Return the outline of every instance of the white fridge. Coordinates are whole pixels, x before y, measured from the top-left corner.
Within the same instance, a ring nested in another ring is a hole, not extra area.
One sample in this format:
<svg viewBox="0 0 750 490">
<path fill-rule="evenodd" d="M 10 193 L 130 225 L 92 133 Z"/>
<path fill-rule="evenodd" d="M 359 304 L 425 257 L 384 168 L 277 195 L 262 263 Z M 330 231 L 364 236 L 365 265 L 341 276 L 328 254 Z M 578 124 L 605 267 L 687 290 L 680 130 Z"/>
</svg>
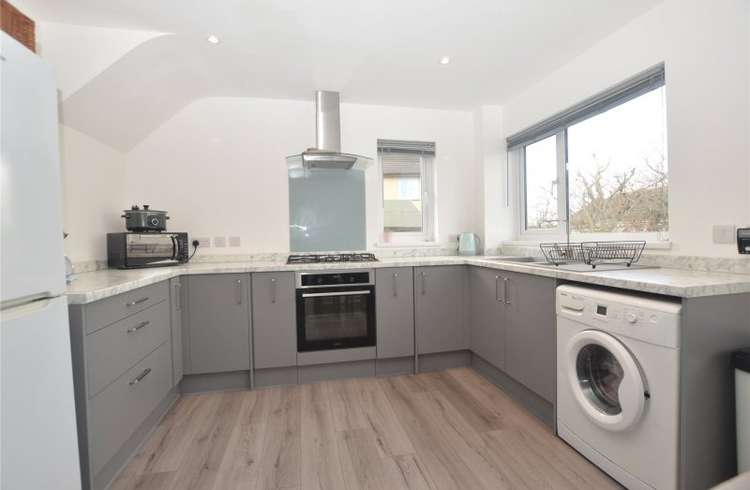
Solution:
<svg viewBox="0 0 750 490">
<path fill-rule="evenodd" d="M 58 135 L 57 94 L 51 66 L 12 38 L 0 31 L 0 195 L 1 209 L 0 234 L 0 489 L 5 490 L 54 489 L 81 489 L 67 305 L 64 294 L 65 278 L 62 238 L 61 188 Z"/>
</svg>

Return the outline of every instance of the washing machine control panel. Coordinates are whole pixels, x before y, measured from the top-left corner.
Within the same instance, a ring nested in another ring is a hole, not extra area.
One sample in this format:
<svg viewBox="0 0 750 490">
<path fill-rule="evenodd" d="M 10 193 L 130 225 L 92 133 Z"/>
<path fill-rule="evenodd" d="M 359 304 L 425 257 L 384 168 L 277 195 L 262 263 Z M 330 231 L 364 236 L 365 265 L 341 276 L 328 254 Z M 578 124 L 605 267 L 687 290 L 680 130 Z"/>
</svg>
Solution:
<svg viewBox="0 0 750 490">
<path fill-rule="evenodd" d="M 586 291 L 586 294 L 576 294 L 572 286 L 563 286 L 558 289 L 557 298 L 557 310 L 558 316 L 569 318 L 602 330 L 620 334 L 665 346 L 678 347 L 679 337 L 679 303 L 672 304 L 632 295 L 623 294 L 606 291 Z"/>
</svg>

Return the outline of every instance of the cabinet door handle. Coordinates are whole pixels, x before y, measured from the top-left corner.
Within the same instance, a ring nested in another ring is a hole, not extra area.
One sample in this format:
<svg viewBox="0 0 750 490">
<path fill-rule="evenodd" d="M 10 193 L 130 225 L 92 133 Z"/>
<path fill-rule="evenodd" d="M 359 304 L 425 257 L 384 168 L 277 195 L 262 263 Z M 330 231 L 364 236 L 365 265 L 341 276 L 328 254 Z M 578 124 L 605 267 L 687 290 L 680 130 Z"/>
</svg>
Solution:
<svg viewBox="0 0 750 490">
<path fill-rule="evenodd" d="M 425 272 L 421 272 L 420 274 L 422 279 L 422 283 L 421 294 L 424 295 L 426 294 L 426 281 L 427 273 Z"/>
<path fill-rule="evenodd" d="M 133 386 L 137 384 L 141 381 L 151 372 L 151 368 L 146 368 L 144 371 L 135 378 L 129 382 L 129 386 Z"/>
<path fill-rule="evenodd" d="M 398 273 L 393 273 L 392 277 L 393 283 L 392 282 L 393 292 L 393 296 L 396 297 L 397 297 L 397 283 Z"/>
<path fill-rule="evenodd" d="M 140 304 L 149 300 L 149 297 L 144 297 L 139 299 L 126 303 L 126 307 L 131 307 Z"/>
<path fill-rule="evenodd" d="M 500 301 L 499 296 L 499 281 L 500 277 L 501 276 L 497 275 L 495 277 L 495 297 L 496 301 Z"/>
<path fill-rule="evenodd" d="M 511 304 L 509 291 L 510 281 L 507 277 L 505 278 L 504 279 L 504 303 L 508 305 L 510 305 Z"/>
<path fill-rule="evenodd" d="M 128 334 L 132 334 L 149 325 L 151 321 L 144 321 L 139 324 L 133 327 L 128 329 L 127 332 Z"/>
<path fill-rule="evenodd" d="M 271 278 L 271 304 L 275 304 L 277 300 L 277 282 L 276 278 Z"/>
<path fill-rule="evenodd" d="M 243 280 L 240 279 L 236 280 L 236 303 L 238 304 L 242 304 L 243 300 L 242 299 L 242 281 Z"/>
<path fill-rule="evenodd" d="M 180 311 L 182 307 L 181 306 L 181 284 L 182 283 L 176 282 L 174 286 L 175 296 L 175 307 L 176 311 Z"/>
</svg>

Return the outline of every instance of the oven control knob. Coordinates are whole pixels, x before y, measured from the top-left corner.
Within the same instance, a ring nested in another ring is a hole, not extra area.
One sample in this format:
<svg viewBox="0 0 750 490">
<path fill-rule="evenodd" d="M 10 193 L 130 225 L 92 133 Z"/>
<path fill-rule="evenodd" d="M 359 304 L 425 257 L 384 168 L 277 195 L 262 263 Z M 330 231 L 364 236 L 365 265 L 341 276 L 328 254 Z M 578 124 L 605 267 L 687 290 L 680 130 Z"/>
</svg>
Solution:
<svg viewBox="0 0 750 490">
<path fill-rule="evenodd" d="M 156 216 L 152 216 L 150 220 L 150 222 L 152 226 L 156 226 L 160 224 L 160 221 L 158 217 Z"/>
<path fill-rule="evenodd" d="M 635 324 L 638 320 L 637 315 L 633 312 L 627 312 L 625 316 L 626 321 L 631 324 Z"/>
</svg>

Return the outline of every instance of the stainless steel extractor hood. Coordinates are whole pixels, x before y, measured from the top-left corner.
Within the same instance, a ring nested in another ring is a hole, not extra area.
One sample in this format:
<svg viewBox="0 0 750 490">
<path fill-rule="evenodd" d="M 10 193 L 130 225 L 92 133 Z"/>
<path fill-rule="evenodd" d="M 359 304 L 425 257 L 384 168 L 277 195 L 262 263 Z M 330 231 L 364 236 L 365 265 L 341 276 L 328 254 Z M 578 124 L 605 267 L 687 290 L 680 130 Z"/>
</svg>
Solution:
<svg viewBox="0 0 750 490">
<path fill-rule="evenodd" d="M 345 170 L 366 168 L 372 161 L 369 157 L 341 152 L 340 109 L 339 93 L 330 91 L 317 91 L 315 95 L 316 105 L 316 147 L 307 149 L 301 153 L 287 157 L 287 164 L 290 169 L 302 168 L 307 169 L 338 169 Z"/>
</svg>

